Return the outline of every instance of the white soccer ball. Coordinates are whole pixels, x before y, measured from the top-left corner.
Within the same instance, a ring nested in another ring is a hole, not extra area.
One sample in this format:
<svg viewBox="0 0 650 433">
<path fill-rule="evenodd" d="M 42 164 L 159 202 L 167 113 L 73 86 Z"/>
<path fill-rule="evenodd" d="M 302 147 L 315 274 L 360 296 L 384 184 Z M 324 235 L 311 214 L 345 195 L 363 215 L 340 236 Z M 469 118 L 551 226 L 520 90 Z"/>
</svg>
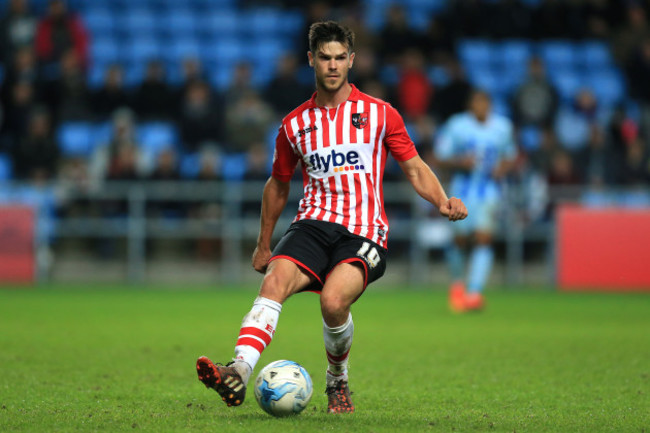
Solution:
<svg viewBox="0 0 650 433">
<path fill-rule="evenodd" d="M 279 360 L 269 364 L 261 370 L 255 382 L 254 393 L 259 406 L 270 415 L 280 417 L 298 414 L 307 406 L 311 398 L 313 390 L 312 381 L 308 373 L 302 366 L 295 362 L 286 360 Z"/>
</svg>

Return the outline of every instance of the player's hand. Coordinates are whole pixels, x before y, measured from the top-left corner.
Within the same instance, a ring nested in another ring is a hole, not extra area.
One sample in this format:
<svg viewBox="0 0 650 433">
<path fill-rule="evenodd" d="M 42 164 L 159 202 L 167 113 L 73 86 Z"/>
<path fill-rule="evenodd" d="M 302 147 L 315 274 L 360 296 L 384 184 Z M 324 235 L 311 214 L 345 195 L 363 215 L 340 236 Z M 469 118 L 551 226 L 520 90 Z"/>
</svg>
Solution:
<svg viewBox="0 0 650 433">
<path fill-rule="evenodd" d="M 454 197 L 450 197 L 439 209 L 441 215 L 447 217 L 451 221 L 455 221 L 464 219 L 467 217 L 468 213 L 467 209 L 463 202 L 459 199 Z"/>
<path fill-rule="evenodd" d="M 268 248 L 264 248 L 257 246 L 253 252 L 252 261 L 252 266 L 256 271 L 261 273 L 265 273 L 268 265 L 268 262 L 271 257 L 271 250 Z"/>
</svg>

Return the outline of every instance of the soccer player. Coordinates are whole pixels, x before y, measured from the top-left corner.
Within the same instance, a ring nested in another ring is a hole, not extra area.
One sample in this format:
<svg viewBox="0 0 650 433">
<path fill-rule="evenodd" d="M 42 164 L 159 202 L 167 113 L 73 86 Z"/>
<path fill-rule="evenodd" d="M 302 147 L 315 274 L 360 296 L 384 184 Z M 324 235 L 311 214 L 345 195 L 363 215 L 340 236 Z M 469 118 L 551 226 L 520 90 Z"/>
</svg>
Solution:
<svg viewBox="0 0 650 433">
<path fill-rule="evenodd" d="M 308 290 L 319 292 L 323 324 L 323 332 L 328 366 L 326 374 L 328 413 L 354 412 L 349 390 L 347 365 L 354 329 L 350 307 L 362 295 L 367 285 L 381 277 L 385 270 L 388 223 L 383 206 L 382 174 L 389 153 L 396 159 L 417 192 L 437 207 L 442 215 L 453 221 L 465 218 L 468 212 L 460 199 L 447 197 L 436 176 L 418 155 L 401 118 L 395 109 L 385 102 L 362 93 L 348 81 L 348 73 L 354 62 L 354 34 L 344 26 L 330 21 L 314 23 L 310 28 L 308 60 L 315 73 L 316 91 L 312 97 L 285 117 L 277 135 L 272 173 L 265 186 L 262 201 L 260 232 L 252 260 L 254 269 L 265 274 L 259 293 L 250 311 L 243 319 L 233 361 L 225 366 L 215 365 L 205 356 L 196 360 L 199 379 L 208 387 L 216 390 L 229 407 L 239 405 L 244 401 L 247 382 L 262 353 L 274 336 L 283 304 L 291 295 Z M 277 221 L 287 202 L 291 179 L 298 162 L 301 166 L 304 182 L 304 198 L 300 201 L 297 216 L 276 247 L 271 252 L 271 237 Z"/>
<path fill-rule="evenodd" d="M 469 97 L 469 110 L 451 117 L 441 129 L 434 151 L 436 157 L 441 167 L 451 169 L 453 173 L 450 190 L 455 195 L 461 198 L 473 212 L 467 219 L 454 225 L 455 236 L 454 241 L 447 251 L 447 258 L 453 280 L 449 296 L 450 307 L 453 311 L 462 312 L 470 310 L 480 310 L 485 306 L 482 292 L 491 270 L 493 261 L 492 237 L 496 226 L 497 216 L 501 201 L 501 182 L 504 177 L 513 167 L 516 150 L 513 140 L 513 128 L 511 122 L 505 117 L 491 112 L 491 101 L 488 94 L 476 89 Z M 473 243 L 468 271 L 465 279 L 464 272 L 465 262 L 464 251 L 471 239 Z"/>
</svg>

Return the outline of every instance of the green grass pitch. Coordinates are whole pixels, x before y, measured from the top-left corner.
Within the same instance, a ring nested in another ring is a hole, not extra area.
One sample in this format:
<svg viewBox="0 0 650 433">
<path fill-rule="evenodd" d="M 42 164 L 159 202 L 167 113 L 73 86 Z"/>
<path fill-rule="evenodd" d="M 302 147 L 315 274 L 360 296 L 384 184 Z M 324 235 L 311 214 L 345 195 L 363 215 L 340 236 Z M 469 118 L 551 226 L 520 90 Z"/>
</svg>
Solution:
<svg viewBox="0 0 650 433">
<path fill-rule="evenodd" d="M 0 432 L 100 431 L 330 432 L 650 432 L 650 295 L 560 294 L 550 291 L 505 291 L 488 293 L 488 309 L 481 314 L 455 315 L 447 311 L 444 291 L 370 289 L 354 307 L 355 337 L 350 359 L 351 385 L 357 413 L 337 416 L 325 414 L 324 378 L 325 362 L 317 294 L 302 294 L 287 301 L 274 339 L 255 370 L 276 359 L 290 359 L 302 363 L 311 374 L 316 388 L 309 407 L 298 417 L 277 420 L 259 410 L 251 391 L 241 408 L 227 408 L 213 391 L 205 389 L 196 378 L 195 359 L 202 354 L 226 362 L 231 356 L 241 319 L 252 303 L 256 291 L 236 288 L 183 290 L 113 287 L 89 288 L 0 289 Z"/>
</svg>

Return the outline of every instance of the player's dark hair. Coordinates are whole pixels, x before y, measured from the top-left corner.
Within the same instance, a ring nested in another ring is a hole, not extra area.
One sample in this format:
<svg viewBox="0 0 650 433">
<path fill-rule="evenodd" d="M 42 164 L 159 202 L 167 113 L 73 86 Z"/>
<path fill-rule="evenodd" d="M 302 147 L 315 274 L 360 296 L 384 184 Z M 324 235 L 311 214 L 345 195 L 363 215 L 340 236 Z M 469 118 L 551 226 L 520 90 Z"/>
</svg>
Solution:
<svg viewBox="0 0 650 433">
<path fill-rule="evenodd" d="M 325 21 L 311 24 L 309 31 L 309 48 L 312 53 L 315 54 L 319 47 L 323 44 L 330 42 L 338 42 L 347 47 L 349 52 L 353 51 L 355 37 L 354 33 L 349 28 L 334 21 Z"/>
</svg>

